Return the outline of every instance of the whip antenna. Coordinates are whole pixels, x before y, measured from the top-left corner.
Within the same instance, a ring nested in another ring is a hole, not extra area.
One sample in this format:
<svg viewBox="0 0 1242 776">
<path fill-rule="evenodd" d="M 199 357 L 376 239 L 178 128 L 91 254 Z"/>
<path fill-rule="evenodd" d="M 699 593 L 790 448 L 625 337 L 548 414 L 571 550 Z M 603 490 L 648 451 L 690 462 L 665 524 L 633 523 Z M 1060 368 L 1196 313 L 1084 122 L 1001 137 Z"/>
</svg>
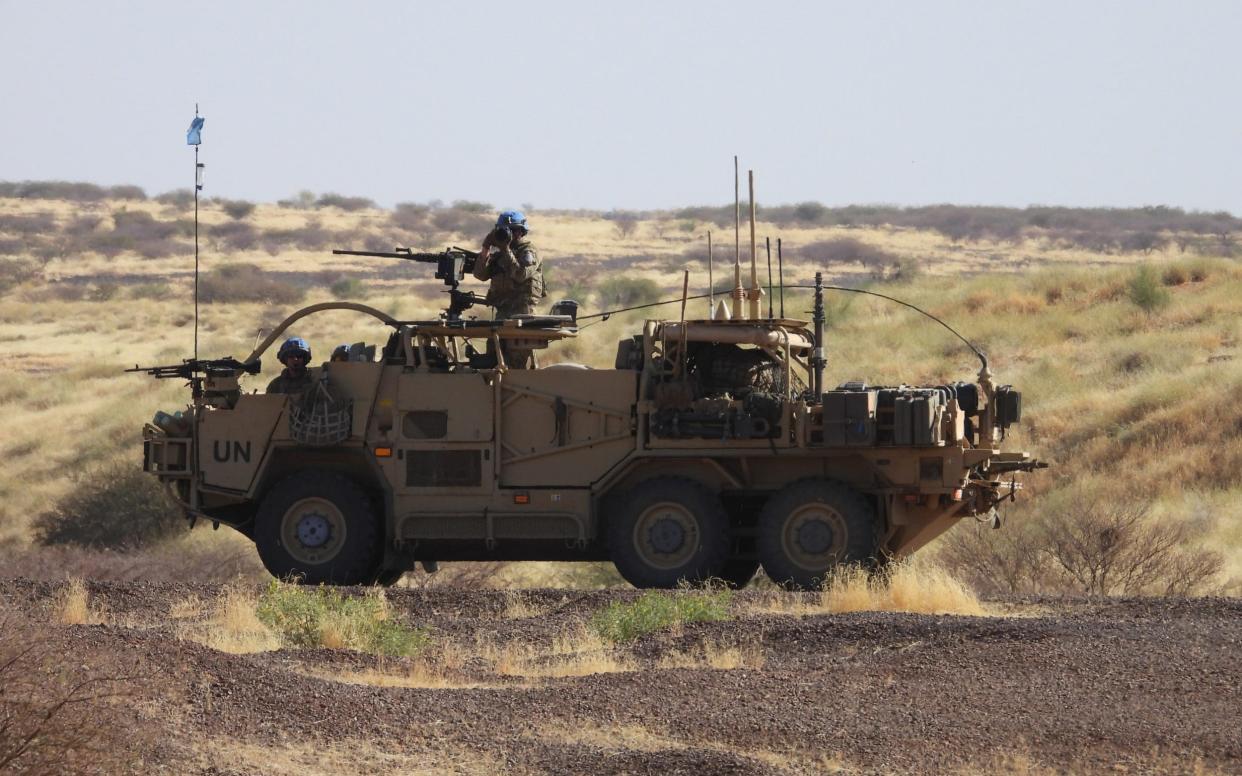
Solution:
<svg viewBox="0 0 1242 776">
<path fill-rule="evenodd" d="M 194 359 L 198 360 L 199 296 L 199 193 L 203 187 L 203 174 L 205 165 L 199 162 L 199 147 L 201 143 L 201 132 L 206 119 L 198 115 L 199 107 L 196 102 L 195 115 L 187 132 L 187 144 L 194 146 L 195 156 L 194 217 L 194 254 L 195 258 L 194 277 Z"/>
<path fill-rule="evenodd" d="M 742 297 L 740 251 L 740 190 L 738 158 L 735 154 L 734 158 L 735 176 L 735 250 L 733 299 L 732 310 L 732 318 L 742 318 Z"/>
<path fill-rule="evenodd" d="M 765 247 L 767 264 L 768 280 L 768 318 L 773 319 L 773 282 L 772 267 L 770 238 L 765 236 Z"/>
<path fill-rule="evenodd" d="M 714 297 L 713 274 L 713 256 L 712 233 L 709 229 L 707 233 L 708 253 L 709 292 L 709 304 L 708 319 L 714 318 Z"/>
<path fill-rule="evenodd" d="M 783 267 L 782 248 L 782 240 L 779 236 L 777 241 L 778 273 L 778 281 L 780 289 L 780 318 L 785 319 L 784 296 Z"/>
</svg>

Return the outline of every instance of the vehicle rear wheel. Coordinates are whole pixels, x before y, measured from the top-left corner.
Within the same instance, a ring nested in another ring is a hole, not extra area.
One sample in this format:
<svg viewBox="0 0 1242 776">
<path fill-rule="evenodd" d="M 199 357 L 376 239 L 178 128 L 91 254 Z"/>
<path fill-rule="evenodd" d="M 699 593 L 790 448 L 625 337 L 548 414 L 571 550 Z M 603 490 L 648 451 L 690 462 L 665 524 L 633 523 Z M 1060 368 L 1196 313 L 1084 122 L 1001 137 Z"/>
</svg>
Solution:
<svg viewBox="0 0 1242 776">
<path fill-rule="evenodd" d="M 615 495 L 609 504 L 606 533 L 610 557 L 623 577 L 637 588 L 672 588 L 683 582 L 695 584 L 720 575 L 727 561 L 729 549 L 727 515 L 718 497 L 701 484 L 685 478 L 661 477 L 642 482 L 626 493 Z"/>
<path fill-rule="evenodd" d="M 764 506 L 759 519 L 757 542 L 758 553 L 766 574 L 777 584 L 796 589 L 819 589 L 837 566 L 847 564 L 874 565 L 878 552 L 878 523 L 872 503 L 857 491 L 841 482 L 818 478 L 811 478 L 793 482 L 775 493 Z"/>
<path fill-rule="evenodd" d="M 374 583 L 378 574 L 382 551 L 381 519 L 371 499 L 353 480 L 334 472 L 308 471 L 296 473 L 280 481 L 265 496 L 256 515 L 254 539 L 260 556 L 269 572 L 279 578 L 290 578 L 305 584 L 357 585 Z"/>
</svg>

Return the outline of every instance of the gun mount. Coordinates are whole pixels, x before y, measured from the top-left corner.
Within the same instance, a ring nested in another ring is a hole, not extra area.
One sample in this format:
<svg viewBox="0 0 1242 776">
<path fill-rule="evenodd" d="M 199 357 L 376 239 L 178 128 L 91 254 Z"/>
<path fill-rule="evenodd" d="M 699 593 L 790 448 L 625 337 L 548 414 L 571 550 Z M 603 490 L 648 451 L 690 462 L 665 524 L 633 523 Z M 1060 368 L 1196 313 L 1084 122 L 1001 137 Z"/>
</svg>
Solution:
<svg viewBox="0 0 1242 776">
<path fill-rule="evenodd" d="M 471 292 L 461 291 L 459 287 L 461 281 L 467 273 L 473 272 L 474 266 L 479 257 L 479 253 L 455 246 L 438 253 L 432 252 L 416 252 L 407 247 L 397 247 L 391 252 L 338 249 L 333 250 L 333 255 L 345 255 L 400 259 L 436 265 L 435 278 L 442 281 L 448 288 L 450 302 L 445 311 L 445 318 L 450 321 L 459 321 L 463 313 L 475 305 L 487 305 L 486 299 Z"/>
</svg>

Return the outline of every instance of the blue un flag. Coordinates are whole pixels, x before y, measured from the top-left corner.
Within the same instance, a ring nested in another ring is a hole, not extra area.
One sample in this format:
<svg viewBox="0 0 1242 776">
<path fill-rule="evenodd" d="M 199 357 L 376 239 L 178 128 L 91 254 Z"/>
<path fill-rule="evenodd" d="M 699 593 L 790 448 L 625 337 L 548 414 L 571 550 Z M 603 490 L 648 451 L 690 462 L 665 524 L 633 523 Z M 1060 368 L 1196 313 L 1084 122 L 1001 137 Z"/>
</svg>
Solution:
<svg viewBox="0 0 1242 776">
<path fill-rule="evenodd" d="M 187 132 L 187 145 L 201 145 L 201 131 L 205 121 L 203 117 L 196 116 L 193 120 Z"/>
</svg>

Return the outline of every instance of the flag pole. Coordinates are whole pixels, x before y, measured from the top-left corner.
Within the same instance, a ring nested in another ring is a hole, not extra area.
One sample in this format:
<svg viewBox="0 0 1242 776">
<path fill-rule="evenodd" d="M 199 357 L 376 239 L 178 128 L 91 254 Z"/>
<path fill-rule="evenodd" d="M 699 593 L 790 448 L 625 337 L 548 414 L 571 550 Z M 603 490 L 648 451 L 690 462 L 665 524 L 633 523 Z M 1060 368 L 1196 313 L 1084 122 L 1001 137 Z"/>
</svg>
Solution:
<svg viewBox="0 0 1242 776">
<path fill-rule="evenodd" d="M 187 143 L 194 145 L 195 157 L 194 200 L 194 286 L 193 290 L 194 302 L 194 326 L 193 343 L 194 359 L 198 360 L 199 300 L 199 272 L 200 268 L 199 233 L 199 193 L 203 186 L 203 175 L 204 165 L 199 160 L 199 147 L 201 143 L 201 131 L 204 121 L 199 115 L 199 106 L 196 102 L 195 109 L 195 117 L 187 133 Z"/>
<path fill-rule="evenodd" d="M 193 359 L 198 360 L 199 279 L 199 191 L 201 187 L 199 183 L 199 144 L 194 146 L 195 152 L 194 219 L 194 251 L 195 257 L 194 280 L 194 332 Z M 196 116 L 198 111 L 196 106 Z"/>
</svg>

